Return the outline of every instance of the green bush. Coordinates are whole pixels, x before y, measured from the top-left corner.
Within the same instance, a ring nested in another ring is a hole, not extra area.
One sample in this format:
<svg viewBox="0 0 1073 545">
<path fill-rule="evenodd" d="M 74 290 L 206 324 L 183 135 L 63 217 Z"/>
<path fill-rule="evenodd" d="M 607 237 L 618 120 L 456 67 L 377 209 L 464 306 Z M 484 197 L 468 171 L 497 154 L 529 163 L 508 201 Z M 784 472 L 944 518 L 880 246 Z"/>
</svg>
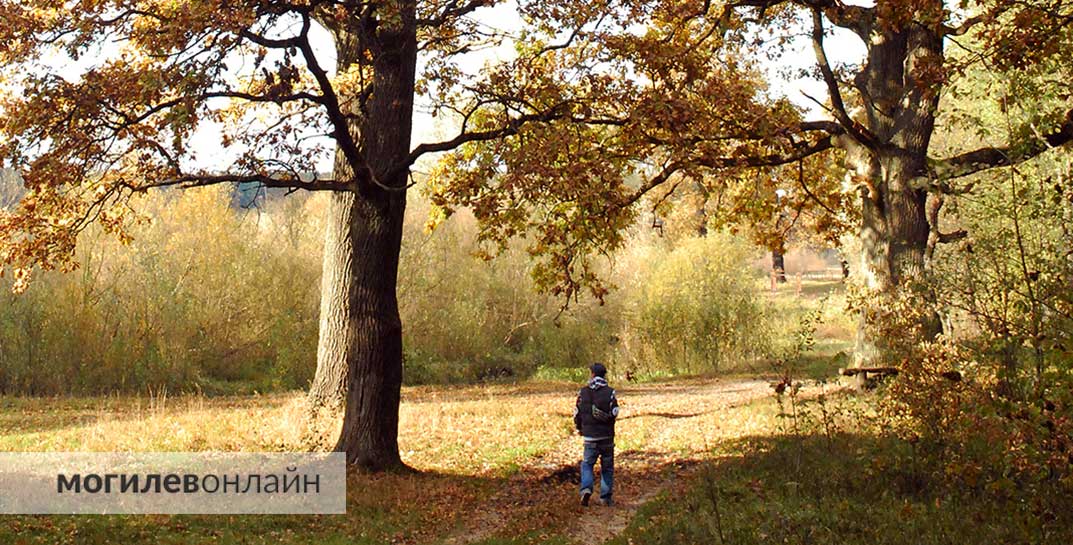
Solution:
<svg viewBox="0 0 1073 545">
<path fill-rule="evenodd" d="M 759 295 L 758 272 L 749 265 L 756 250 L 728 234 L 716 233 L 708 236 L 687 239 L 671 250 L 658 250 L 652 253 L 648 274 L 636 279 L 627 303 L 630 309 L 625 326 L 627 333 L 633 336 L 640 348 L 635 363 L 649 368 L 691 373 L 732 369 L 752 363 L 771 353 L 772 342 L 767 313 Z"/>
</svg>

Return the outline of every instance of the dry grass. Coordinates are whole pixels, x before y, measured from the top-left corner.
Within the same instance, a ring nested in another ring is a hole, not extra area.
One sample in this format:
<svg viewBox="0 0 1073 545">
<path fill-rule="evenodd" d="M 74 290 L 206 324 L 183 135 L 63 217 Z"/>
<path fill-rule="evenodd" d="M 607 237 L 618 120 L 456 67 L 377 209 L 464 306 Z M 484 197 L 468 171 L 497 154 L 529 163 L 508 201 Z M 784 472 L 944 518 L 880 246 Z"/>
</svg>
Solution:
<svg viewBox="0 0 1073 545">
<path fill-rule="evenodd" d="M 0 398 L 0 451 L 76 451 L 99 452 L 182 451 L 297 451 L 322 448 L 333 440 L 338 420 L 308 422 L 304 392 L 240 397 L 167 396 L 87 398 Z M 404 461 L 419 471 L 471 475 L 498 475 L 515 468 L 519 463 L 547 452 L 573 433 L 572 412 L 577 385 L 567 383 L 537 383 L 405 388 L 400 413 L 400 447 Z M 619 441 L 622 449 L 657 448 L 664 449 L 703 448 L 705 443 L 694 440 L 694 431 L 665 425 L 669 416 L 711 421 L 713 433 L 706 437 L 716 441 L 725 427 L 735 435 L 757 428 L 747 421 L 721 423 L 719 414 L 704 414 L 711 402 L 704 378 L 685 381 L 620 389 L 624 418 Z"/>
<path fill-rule="evenodd" d="M 145 397 L 71 398 L 0 398 L 0 451 L 88 451 L 92 452 L 185 451 L 303 451 L 330 444 L 337 430 L 337 419 L 310 423 L 303 392 L 270 395 L 217 398 L 157 395 Z M 404 461 L 420 471 L 469 474 L 495 473 L 523 458 L 535 456 L 572 430 L 571 418 L 574 385 L 542 383 L 521 385 L 489 385 L 449 388 L 437 387 L 405 388 L 400 415 L 400 447 Z"/>
<path fill-rule="evenodd" d="M 229 517 L 223 526 L 220 517 L 0 517 L 0 543 L 33 544 L 76 543 L 205 543 L 331 543 L 434 542 L 454 536 L 477 537 L 495 542 L 584 539 L 583 514 L 577 510 L 574 483 L 547 478 L 552 472 L 576 464 L 581 445 L 573 431 L 571 415 L 577 384 L 547 382 L 510 385 L 404 388 L 400 440 L 403 458 L 418 474 L 350 476 L 347 516 L 313 517 Z M 0 398 L 0 451 L 297 451 L 329 443 L 338 420 L 309 425 L 302 392 L 276 395 L 220 398 L 155 396 L 84 399 L 57 398 L 43 399 Z M 693 380 L 620 388 L 623 410 L 618 442 L 621 502 L 626 505 L 620 526 L 624 527 L 633 510 L 691 465 L 706 458 L 724 439 L 768 432 L 773 428 L 775 408 L 765 382 Z M 474 517 L 474 513 L 491 513 L 489 518 Z"/>
</svg>

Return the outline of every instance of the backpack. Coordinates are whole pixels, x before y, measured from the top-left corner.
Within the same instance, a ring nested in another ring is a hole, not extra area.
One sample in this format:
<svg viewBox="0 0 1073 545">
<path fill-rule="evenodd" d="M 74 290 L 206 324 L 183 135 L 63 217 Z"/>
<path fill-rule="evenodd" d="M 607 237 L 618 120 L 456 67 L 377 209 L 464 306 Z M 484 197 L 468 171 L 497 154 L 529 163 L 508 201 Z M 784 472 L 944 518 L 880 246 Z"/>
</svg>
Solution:
<svg viewBox="0 0 1073 545">
<path fill-rule="evenodd" d="M 591 407 L 591 413 L 593 418 L 596 422 L 606 424 L 614 422 L 615 416 L 610 411 L 610 406 L 608 411 L 604 411 L 598 407 L 593 396 L 594 390 L 588 389 L 589 400 Z"/>
<path fill-rule="evenodd" d="M 610 423 L 614 421 L 615 417 L 610 413 L 599 409 L 595 403 L 592 403 L 591 407 L 594 420 L 600 423 Z"/>
</svg>

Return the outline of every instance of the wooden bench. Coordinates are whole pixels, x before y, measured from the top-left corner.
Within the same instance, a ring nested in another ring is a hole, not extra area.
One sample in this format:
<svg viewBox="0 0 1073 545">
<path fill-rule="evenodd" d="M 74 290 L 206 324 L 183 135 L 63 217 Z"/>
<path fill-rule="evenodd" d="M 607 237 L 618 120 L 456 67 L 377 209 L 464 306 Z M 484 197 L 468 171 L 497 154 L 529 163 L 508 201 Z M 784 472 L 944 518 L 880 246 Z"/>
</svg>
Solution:
<svg viewBox="0 0 1073 545">
<path fill-rule="evenodd" d="M 894 376 L 899 373 L 899 369 L 894 367 L 859 367 L 857 368 L 845 368 L 839 369 L 839 374 L 845 376 L 851 377 L 858 376 L 863 384 L 873 384 L 880 379 L 890 376 Z M 939 373 L 940 376 L 952 382 L 959 382 L 963 380 L 962 374 L 956 370 L 950 370 Z"/>
</svg>

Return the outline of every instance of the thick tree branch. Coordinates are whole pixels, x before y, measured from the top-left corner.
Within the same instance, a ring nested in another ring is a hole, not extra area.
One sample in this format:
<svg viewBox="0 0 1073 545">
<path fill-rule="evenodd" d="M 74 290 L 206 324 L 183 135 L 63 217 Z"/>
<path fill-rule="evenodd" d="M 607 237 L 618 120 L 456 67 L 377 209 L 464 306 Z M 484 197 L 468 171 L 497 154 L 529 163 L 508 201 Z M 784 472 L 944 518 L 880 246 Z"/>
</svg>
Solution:
<svg viewBox="0 0 1073 545">
<path fill-rule="evenodd" d="M 945 233 L 938 233 L 937 243 L 952 243 L 963 239 L 968 236 L 968 232 L 963 229 L 959 229 L 953 232 Z"/>
<path fill-rule="evenodd" d="M 970 29 L 978 24 L 987 20 L 987 18 L 983 15 L 978 15 L 965 20 L 959 25 L 955 27 L 944 25 L 942 29 L 945 36 L 961 36 L 967 33 Z"/>
<path fill-rule="evenodd" d="M 745 7 L 755 7 L 762 11 L 781 4 L 789 3 L 815 10 L 821 10 L 830 22 L 836 26 L 851 30 L 863 40 L 867 42 L 869 33 L 875 19 L 875 7 L 870 7 L 847 5 L 839 0 L 739 0 L 727 5 L 728 8 Z"/>
<path fill-rule="evenodd" d="M 662 170 L 643 184 L 634 192 L 627 197 L 620 205 L 622 207 L 627 207 L 632 205 L 642 198 L 649 192 L 666 182 L 684 166 L 678 162 L 670 162 L 664 166 Z"/>
<path fill-rule="evenodd" d="M 713 169 L 720 169 L 738 167 L 754 167 L 777 166 L 792 163 L 822 152 L 834 147 L 834 135 L 829 135 L 814 142 L 797 146 L 793 150 L 783 153 L 754 156 L 707 158 L 702 158 L 697 161 L 699 165 Z"/>
<path fill-rule="evenodd" d="M 942 182 L 952 179 L 971 175 L 992 168 L 1013 165 L 1031 159 L 1052 148 L 1063 146 L 1073 141 L 1073 110 L 1069 110 L 1062 125 L 1054 132 L 1044 135 L 1024 146 L 1018 148 L 1002 147 L 986 147 L 934 162 L 929 167 L 928 178 L 922 184 L 932 190 L 942 191 Z"/>
<path fill-rule="evenodd" d="M 298 49 L 302 54 L 308 69 L 313 76 L 321 91 L 324 105 L 333 128 L 332 135 L 355 175 L 362 175 L 366 178 L 372 178 L 352 133 L 345 113 L 342 109 L 338 97 L 327 73 L 320 65 L 316 57 L 309 40 L 309 32 L 311 25 L 311 19 L 308 14 L 304 14 Z"/>
<path fill-rule="evenodd" d="M 301 44 L 301 36 L 297 36 L 283 39 L 272 39 L 252 32 L 248 30 L 243 30 L 239 32 L 239 36 L 263 47 L 277 49 L 299 48 Z"/>
<path fill-rule="evenodd" d="M 940 212 L 945 202 L 945 194 L 933 194 L 928 196 L 926 206 L 926 217 L 929 228 L 929 234 L 926 242 L 925 255 L 925 260 L 926 266 L 930 267 L 933 260 L 935 251 L 939 244 L 946 244 L 955 242 L 963 239 L 968 236 L 968 232 L 962 228 L 955 231 L 946 233 L 941 232 L 939 225 Z"/>
<path fill-rule="evenodd" d="M 153 188 L 177 186 L 183 188 L 200 187 L 231 183 L 257 183 L 265 187 L 298 189 L 314 191 L 328 191 L 353 190 L 352 183 L 333 180 L 323 180 L 319 179 L 303 180 L 295 176 L 277 177 L 260 174 L 239 175 L 231 174 L 189 174 L 157 181 L 146 185 L 119 184 L 133 191 L 140 192 Z"/>
<path fill-rule="evenodd" d="M 873 148 L 875 143 L 875 137 L 859 123 L 855 122 L 848 114 L 844 103 L 838 81 L 830 65 L 823 45 L 824 31 L 822 18 L 818 8 L 812 8 L 812 42 L 817 64 L 827 87 L 832 106 L 832 112 L 835 117 L 843 126 L 849 134 L 867 147 Z"/>
<path fill-rule="evenodd" d="M 823 131 L 833 135 L 837 134 L 841 134 L 845 132 L 843 126 L 833 121 L 827 120 L 816 120 L 812 121 L 806 121 L 802 122 L 798 125 L 798 129 L 802 132 Z"/>
</svg>

